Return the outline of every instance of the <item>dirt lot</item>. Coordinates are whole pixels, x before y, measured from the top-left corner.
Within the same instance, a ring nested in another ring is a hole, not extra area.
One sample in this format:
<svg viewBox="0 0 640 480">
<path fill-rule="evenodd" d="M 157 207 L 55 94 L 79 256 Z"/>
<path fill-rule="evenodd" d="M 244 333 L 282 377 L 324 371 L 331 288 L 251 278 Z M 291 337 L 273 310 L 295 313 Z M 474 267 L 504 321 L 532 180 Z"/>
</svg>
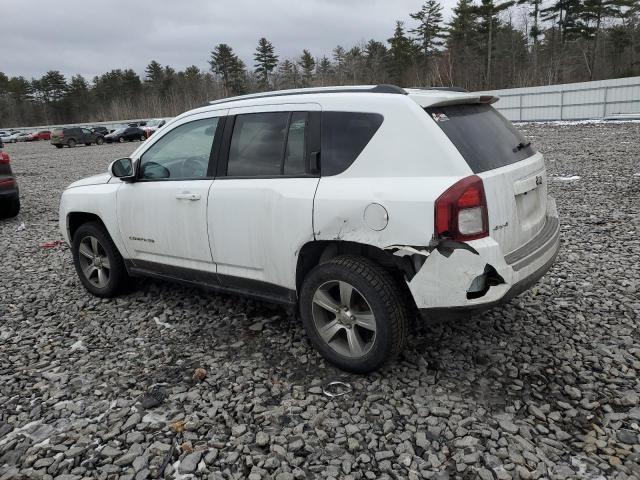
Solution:
<svg viewBox="0 0 640 480">
<path fill-rule="evenodd" d="M 640 123 L 619 124 L 527 125 L 520 126 L 547 158 L 551 194 L 556 197 L 562 221 L 562 249 L 557 263 L 536 287 L 509 303 L 476 317 L 460 320 L 432 319 L 413 335 L 401 360 L 368 377 L 347 375 L 327 365 L 310 346 L 296 317 L 272 305 L 144 280 L 133 293 L 113 301 L 92 297 L 79 285 L 67 246 L 41 248 L 41 244 L 59 239 L 57 202 L 64 187 L 77 178 L 105 171 L 108 161 L 129 154 L 139 144 L 109 145 L 58 150 L 45 142 L 7 146 L 21 187 L 23 210 L 17 218 L 0 223 L 0 478 L 150 478 L 163 473 L 168 478 L 342 478 L 347 479 L 416 478 L 639 478 L 640 368 L 640 178 L 633 178 L 633 163 L 639 164 Z M 157 384 L 167 396 L 161 405 L 145 411 L 137 400 Z M 330 399 L 321 388 L 333 379 L 350 383 L 352 392 Z M 203 382 L 191 378 L 198 366 L 208 371 Z M 570 182 L 559 177 L 580 176 Z"/>
</svg>

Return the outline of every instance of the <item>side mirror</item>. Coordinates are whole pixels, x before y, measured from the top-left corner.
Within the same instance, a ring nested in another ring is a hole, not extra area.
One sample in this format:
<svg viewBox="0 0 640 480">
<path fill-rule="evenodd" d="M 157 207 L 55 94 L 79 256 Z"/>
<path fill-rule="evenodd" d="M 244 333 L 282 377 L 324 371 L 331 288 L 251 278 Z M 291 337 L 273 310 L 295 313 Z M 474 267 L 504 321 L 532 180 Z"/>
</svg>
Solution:
<svg viewBox="0 0 640 480">
<path fill-rule="evenodd" d="M 132 159 L 128 158 L 123 158 L 116 160 L 110 164 L 108 170 L 111 175 L 115 177 L 119 178 L 123 181 L 133 181 L 135 178 Z"/>
</svg>

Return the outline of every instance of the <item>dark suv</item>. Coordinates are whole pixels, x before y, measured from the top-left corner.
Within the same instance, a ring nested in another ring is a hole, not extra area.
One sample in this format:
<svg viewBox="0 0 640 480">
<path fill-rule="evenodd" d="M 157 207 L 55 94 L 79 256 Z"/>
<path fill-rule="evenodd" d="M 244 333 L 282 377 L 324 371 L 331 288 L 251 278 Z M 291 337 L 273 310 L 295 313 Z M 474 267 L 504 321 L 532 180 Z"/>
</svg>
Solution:
<svg viewBox="0 0 640 480">
<path fill-rule="evenodd" d="M 15 217 L 19 212 L 20 208 L 19 191 L 17 182 L 11 168 L 9 155 L 2 151 L 3 147 L 2 141 L 0 139 L 0 218 Z"/>
<path fill-rule="evenodd" d="M 93 132 L 86 128 L 72 127 L 70 128 L 56 129 L 52 131 L 51 138 L 51 144 L 56 146 L 57 148 L 61 148 L 65 145 L 71 148 L 75 147 L 78 144 L 83 143 L 88 146 L 94 143 L 100 146 L 104 141 L 104 136 L 98 133 Z"/>
</svg>

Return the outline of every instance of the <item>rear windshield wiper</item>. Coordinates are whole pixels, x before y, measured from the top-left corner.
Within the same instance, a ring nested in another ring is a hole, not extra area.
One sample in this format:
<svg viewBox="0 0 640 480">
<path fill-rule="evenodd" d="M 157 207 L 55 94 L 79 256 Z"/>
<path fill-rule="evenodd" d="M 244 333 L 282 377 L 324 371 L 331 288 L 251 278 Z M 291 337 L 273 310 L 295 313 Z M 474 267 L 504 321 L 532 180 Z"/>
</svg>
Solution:
<svg viewBox="0 0 640 480">
<path fill-rule="evenodd" d="M 530 146 L 531 144 L 530 140 L 529 142 L 520 142 L 517 146 L 513 148 L 513 152 L 516 153 L 521 150 Z"/>
</svg>

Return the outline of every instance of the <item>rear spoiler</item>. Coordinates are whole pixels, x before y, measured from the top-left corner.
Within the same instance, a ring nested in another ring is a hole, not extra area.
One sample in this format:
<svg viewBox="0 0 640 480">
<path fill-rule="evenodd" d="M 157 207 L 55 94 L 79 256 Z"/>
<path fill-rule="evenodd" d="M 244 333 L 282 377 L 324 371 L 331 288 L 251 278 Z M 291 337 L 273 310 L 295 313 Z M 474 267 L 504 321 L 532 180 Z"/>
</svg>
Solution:
<svg viewBox="0 0 640 480">
<path fill-rule="evenodd" d="M 466 104 L 492 104 L 498 101 L 499 97 L 491 95 L 485 95 L 473 96 L 469 95 L 467 96 L 463 96 L 451 98 L 443 99 L 428 105 L 425 108 L 437 107 L 453 105 Z"/>
</svg>

